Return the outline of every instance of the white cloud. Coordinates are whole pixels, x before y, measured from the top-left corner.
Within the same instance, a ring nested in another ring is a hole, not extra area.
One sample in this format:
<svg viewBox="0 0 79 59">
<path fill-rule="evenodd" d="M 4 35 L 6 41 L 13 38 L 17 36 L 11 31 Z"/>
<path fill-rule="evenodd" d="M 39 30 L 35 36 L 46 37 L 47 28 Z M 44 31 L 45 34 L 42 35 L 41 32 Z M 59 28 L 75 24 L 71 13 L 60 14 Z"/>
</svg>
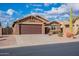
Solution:
<svg viewBox="0 0 79 59">
<path fill-rule="evenodd" d="M 22 15 L 21 11 L 18 12 L 12 9 L 8 9 L 7 11 L 0 10 L 0 21 L 2 25 L 2 27 L 6 27 L 7 25 L 4 25 L 8 23 L 8 26 L 9 26 L 16 20 L 18 19 L 16 18 L 21 18 L 22 16 Z"/>
<path fill-rule="evenodd" d="M 77 13 L 74 12 L 79 11 L 79 4 L 75 3 L 70 3 L 68 4 L 63 4 L 59 7 L 58 8 L 56 7 L 52 7 L 51 10 L 45 11 L 43 12 L 45 13 L 39 12 L 41 13 L 36 12 L 38 13 L 34 12 L 31 12 L 31 14 L 39 14 L 50 20 L 50 19 L 53 20 L 68 20 L 68 19 L 70 15 L 69 16 L 70 10 L 71 7 L 73 10 L 73 17 L 74 15 L 77 16 Z M 47 6 L 50 4 L 45 4 Z M 35 10 L 39 10 L 41 9 L 37 9 Z"/>
<path fill-rule="evenodd" d="M 0 10 L 0 20 L 2 27 L 6 27 L 8 24 L 8 27 L 10 23 L 13 22 L 14 18 L 10 15 L 5 12 L 7 11 L 4 11 Z"/>
<path fill-rule="evenodd" d="M 61 19 L 61 20 L 66 19 L 70 18 L 69 17 L 70 9 L 71 7 L 73 11 L 73 17 L 74 15 L 77 16 L 79 15 L 76 13 L 74 13 L 78 11 L 79 13 L 79 4 L 75 3 L 70 3 L 68 4 L 63 4 L 59 7 L 58 8 L 54 7 L 51 8 L 53 9 L 46 11 L 43 12 L 47 14 L 50 15 L 46 17 L 48 18 Z"/>
<path fill-rule="evenodd" d="M 43 11 L 43 9 L 37 8 L 33 10 L 37 11 Z"/>
<path fill-rule="evenodd" d="M 52 9 L 48 11 L 45 11 L 45 13 L 52 14 L 60 14 L 65 13 L 69 13 L 71 7 L 73 11 L 73 13 L 77 11 L 79 11 L 79 4 L 77 3 L 70 3 L 68 4 L 63 4 L 59 7 L 58 8 L 52 7 Z"/>
<path fill-rule="evenodd" d="M 44 3 L 44 6 L 48 6 L 52 4 L 53 3 Z"/>
<path fill-rule="evenodd" d="M 56 20 L 58 16 L 56 15 L 54 15 L 43 13 L 31 12 L 32 15 L 39 15 L 45 18 L 46 19 L 50 20 L 48 21 Z"/>
<path fill-rule="evenodd" d="M 66 7 L 72 8 L 74 12 L 75 11 L 79 11 L 79 3 L 71 3 L 66 5 L 68 6 Z"/>
<path fill-rule="evenodd" d="M 68 12 L 68 10 L 65 4 L 64 4 L 60 6 L 57 10 L 59 14 Z"/>
<path fill-rule="evenodd" d="M 48 18 L 49 20 L 51 19 L 51 20 L 57 20 L 57 19 L 61 19 L 62 20 L 62 19 L 67 19 L 69 17 L 70 5 L 69 4 L 63 4 L 60 7 L 57 8 L 57 7 L 52 7 L 52 9 L 47 11 L 44 11 L 44 13 L 41 12 L 39 13 L 38 12 L 33 12 L 32 10 L 31 14 L 39 14 L 45 17 L 45 18 Z M 45 6 L 49 6 L 50 4 L 47 3 L 44 4 Z M 40 11 L 42 9 L 36 8 L 35 10 Z M 73 5 L 75 5 L 73 4 Z M 49 18 L 51 18 L 49 19 Z"/>
<path fill-rule="evenodd" d="M 6 13 L 10 15 L 14 15 L 12 14 L 16 11 L 12 9 L 8 9 Z"/>
<path fill-rule="evenodd" d="M 59 7 L 58 8 L 52 7 L 52 9 L 48 11 L 45 11 L 46 13 L 51 14 L 60 14 L 68 12 L 67 8 L 65 4 L 64 4 Z"/>
<path fill-rule="evenodd" d="M 64 14 L 63 17 L 69 17 L 69 14 Z"/>
</svg>

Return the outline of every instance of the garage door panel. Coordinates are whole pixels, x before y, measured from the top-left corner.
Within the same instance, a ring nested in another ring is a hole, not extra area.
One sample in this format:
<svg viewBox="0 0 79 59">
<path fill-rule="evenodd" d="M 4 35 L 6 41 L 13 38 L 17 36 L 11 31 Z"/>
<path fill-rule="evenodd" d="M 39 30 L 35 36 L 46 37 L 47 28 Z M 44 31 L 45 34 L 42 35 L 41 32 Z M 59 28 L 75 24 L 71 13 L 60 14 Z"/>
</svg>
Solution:
<svg viewBox="0 0 79 59">
<path fill-rule="evenodd" d="M 20 27 L 20 34 L 42 34 L 42 25 L 40 24 L 28 24 L 24 25 L 26 24 L 21 24 Z"/>
</svg>

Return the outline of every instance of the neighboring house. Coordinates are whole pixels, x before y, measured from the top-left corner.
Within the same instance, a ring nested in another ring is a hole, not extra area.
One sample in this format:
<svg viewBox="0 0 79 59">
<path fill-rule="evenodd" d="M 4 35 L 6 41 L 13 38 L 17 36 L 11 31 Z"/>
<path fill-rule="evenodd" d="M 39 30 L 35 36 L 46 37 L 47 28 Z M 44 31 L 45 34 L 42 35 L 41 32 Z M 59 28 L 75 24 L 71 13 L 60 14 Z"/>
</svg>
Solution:
<svg viewBox="0 0 79 59">
<path fill-rule="evenodd" d="M 79 17 L 75 17 L 77 18 L 73 19 L 73 30 L 74 34 L 79 34 Z"/>
<path fill-rule="evenodd" d="M 73 23 L 72 27 L 73 26 L 72 32 L 73 31 L 74 36 L 75 35 L 79 34 L 79 17 L 73 17 L 72 25 Z M 63 31 L 65 37 L 67 34 L 67 32 L 70 32 L 70 26 L 69 21 L 64 21 L 63 24 L 64 25 L 63 28 L 64 33 Z"/>
<path fill-rule="evenodd" d="M 13 26 L 13 34 L 17 34 L 15 35 L 22 34 L 45 34 L 45 23 L 46 25 L 49 21 L 38 15 L 30 15 L 22 19 L 18 20 L 15 22 L 14 23 L 12 26 Z"/>
</svg>

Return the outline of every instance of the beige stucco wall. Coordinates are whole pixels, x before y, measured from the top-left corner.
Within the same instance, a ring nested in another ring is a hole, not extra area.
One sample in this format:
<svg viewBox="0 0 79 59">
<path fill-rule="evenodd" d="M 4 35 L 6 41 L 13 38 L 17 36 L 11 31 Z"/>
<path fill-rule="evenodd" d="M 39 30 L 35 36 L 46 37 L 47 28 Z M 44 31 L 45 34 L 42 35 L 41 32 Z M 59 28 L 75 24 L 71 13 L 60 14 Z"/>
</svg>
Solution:
<svg viewBox="0 0 79 59">
<path fill-rule="evenodd" d="M 13 34 L 15 35 L 19 35 L 19 24 L 15 24 L 15 26 L 13 28 Z"/>
<path fill-rule="evenodd" d="M 76 34 L 79 26 L 79 19 L 77 20 L 76 20 L 74 24 L 72 25 L 74 25 L 73 28 L 73 33 Z M 78 25 L 78 26 L 77 27 L 77 25 Z"/>
<path fill-rule="evenodd" d="M 42 24 L 42 34 L 45 34 L 45 26 L 46 25 Z"/>
</svg>

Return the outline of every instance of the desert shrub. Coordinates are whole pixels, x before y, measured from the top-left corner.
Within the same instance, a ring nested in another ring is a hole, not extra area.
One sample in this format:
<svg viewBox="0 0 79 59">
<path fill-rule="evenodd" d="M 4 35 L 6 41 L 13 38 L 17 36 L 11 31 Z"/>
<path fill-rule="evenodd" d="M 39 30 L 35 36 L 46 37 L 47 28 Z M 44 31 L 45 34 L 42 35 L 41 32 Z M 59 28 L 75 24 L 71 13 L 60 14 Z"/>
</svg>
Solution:
<svg viewBox="0 0 79 59">
<path fill-rule="evenodd" d="M 66 35 L 68 37 L 73 37 L 75 35 L 71 32 L 67 32 Z"/>
<path fill-rule="evenodd" d="M 63 32 L 62 34 L 59 30 L 58 36 L 63 37 Z"/>
</svg>

